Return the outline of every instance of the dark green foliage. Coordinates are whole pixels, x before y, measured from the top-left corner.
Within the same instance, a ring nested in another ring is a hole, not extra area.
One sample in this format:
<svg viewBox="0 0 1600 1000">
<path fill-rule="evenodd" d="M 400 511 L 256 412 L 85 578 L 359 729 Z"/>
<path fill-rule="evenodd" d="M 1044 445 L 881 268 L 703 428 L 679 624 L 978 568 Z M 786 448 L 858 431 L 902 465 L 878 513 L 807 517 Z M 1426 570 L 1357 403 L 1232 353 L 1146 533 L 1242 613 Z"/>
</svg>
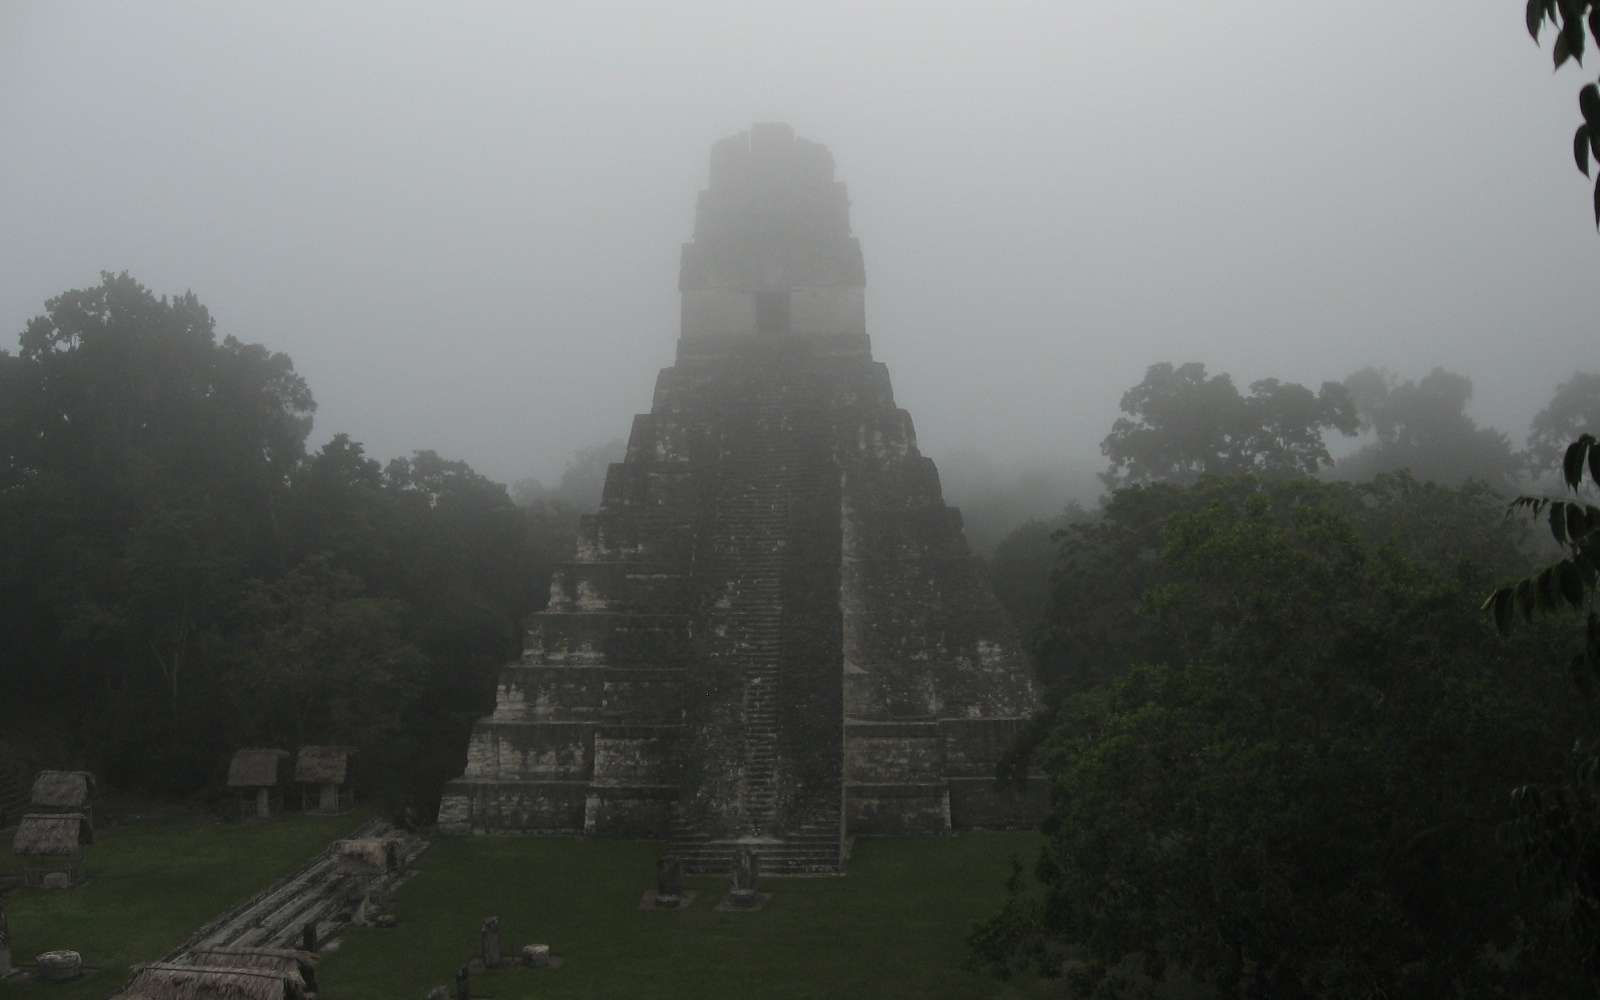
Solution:
<svg viewBox="0 0 1600 1000">
<path fill-rule="evenodd" d="M 1592 715 L 1582 738 L 1572 742 L 1566 775 L 1520 786 L 1511 794 L 1517 817 L 1510 827 L 1509 841 L 1521 856 L 1524 877 L 1535 887 L 1563 933 L 1562 944 L 1576 952 L 1592 982 L 1600 982 L 1600 751 Z M 1567 673 L 1573 686 L 1591 705 L 1600 671 L 1600 615 L 1594 598 L 1600 587 L 1600 507 L 1574 500 L 1521 495 L 1510 503 L 1507 516 L 1523 513 L 1543 522 L 1566 557 L 1490 594 L 1483 604 L 1502 636 L 1511 632 L 1518 613 L 1526 625 L 1538 616 L 1574 612 L 1585 614 L 1581 650 L 1569 656 Z M 1576 496 L 1588 486 L 1600 486 L 1600 440 L 1585 432 L 1567 446 L 1561 459 L 1561 479 Z M 1557 401 L 1568 396 L 1568 406 L 1554 405 L 1539 416 L 1549 434 L 1572 418 L 1570 399 L 1587 376 L 1578 376 L 1558 390 Z"/>
<path fill-rule="evenodd" d="M 1120 409 L 1129 416 L 1118 419 L 1100 447 L 1112 466 L 1101 478 L 1110 488 L 1152 482 L 1191 483 L 1203 475 L 1254 473 L 1267 476 L 1312 475 L 1333 462 L 1322 439 L 1326 428 L 1353 435 L 1356 431 L 1356 408 L 1345 386 L 1326 382 L 1316 394 L 1304 386 L 1268 378 L 1251 384 L 1249 397 L 1240 394 L 1226 373 L 1208 377 L 1203 364 L 1190 362 L 1176 368 L 1167 362 L 1150 366 L 1143 381 L 1123 395 Z"/>
<path fill-rule="evenodd" d="M 1064 975 L 1074 993 L 1113 997 L 1133 980 L 1188 975 L 1226 996 L 1522 995 L 1571 989 L 1575 966 L 1537 892 L 1519 880 L 1500 834 L 1517 816 L 1506 792 L 1532 775 L 1559 773 L 1582 709 L 1551 693 L 1556 671 L 1542 668 L 1560 639 L 1547 628 L 1529 632 L 1516 647 L 1495 642 L 1471 604 L 1495 576 L 1522 566 L 1522 526 L 1493 516 L 1500 502 L 1483 487 L 1450 489 L 1390 475 L 1362 485 L 1230 478 L 1118 491 L 1098 521 L 1066 531 L 1040 649 L 1056 668 L 1051 715 L 1040 725 L 1034 759 L 1052 777 L 1056 795 L 1035 877 L 971 943 L 996 968 L 1040 967 Z"/>
<path fill-rule="evenodd" d="M 1483 610 L 1491 612 L 1501 634 L 1509 633 L 1514 620 L 1511 610 L 1514 604 L 1521 609 L 1525 619 L 1531 621 L 1535 613 L 1553 613 L 1566 610 L 1594 612 L 1594 594 L 1600 586 L 1600 507 L 1578 500 L 1533 496 L 1520 496 L 1509 503 L 1507 516 L 1523 512 L 1535 520 L 1543 520 L 1555 544 L 1564 550 L 1565 557 L 1530 576 L 1498 588 L 1483 603 Z M 1569 445 L 1562 458 L 1561 473 L 1564 484 L 1576 495 L 1584 488 L 1586 476 L 1594 486 L 1600 486 L 1600 441 L 1587 432 Z M 1600 645 L 1590 640 L 1584 654 L 1600 673 Z"/>
<path fill-rule="evenodd" d="M 1004 537 L 995 548 L 990 563 L 991 582 L 996 596 L 1006 608 L 1022 636 L 1031 636 L 1042 625 L 1050 592 L 1050 582 L 1056 559 L 1056 547 L 1052 542 L 1058 533 L 1074 525 L 1089 523 L 1093 517 L 1077 503 L 1070 503 L 1064 511 L 1052 518 L 1027 520 Z"/>
<path fill-rule="evenodd" d="M 398 778 L 370 790 L 423 805 L 458 768 L 468 727 L 490 702 L 495 668 L 517 652 L 520 618 L 543 602 L 552 563 L 567 552 L 576 516 L 557 504 L 517 509 L 502 488 L 460 464 L 425 451 L 382 468 L 342 434 L 308 457 L 303 448 L 315 403 L 287 357 L 216 335 L 211 317 L 192 294 L 159 300 L 127 275 L 105 275 L 99 286 L 58 295 L 24 331 L 19 355 L 0 354 L 0 601 L 0 626 L 8 637 L 0 679 L 0 709 L 55 720 L 81 740 L 80 752 L 112 782 L 184 790 L 212 781 L 232 749 L 242 744 L 350 743 L 371 763 L 360 775 Z"/>
</svg>

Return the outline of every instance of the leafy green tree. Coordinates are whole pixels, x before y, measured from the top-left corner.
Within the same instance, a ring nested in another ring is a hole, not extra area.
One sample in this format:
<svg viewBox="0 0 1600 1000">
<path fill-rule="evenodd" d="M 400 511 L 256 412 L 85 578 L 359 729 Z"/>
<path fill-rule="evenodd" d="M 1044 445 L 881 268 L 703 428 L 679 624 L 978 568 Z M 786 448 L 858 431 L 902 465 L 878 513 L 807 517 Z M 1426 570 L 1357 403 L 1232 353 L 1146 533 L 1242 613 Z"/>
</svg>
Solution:
<svg viewBox="0 0 1600 1000">
<path fill-rule="evenodd" d="M 1111 466 L 1101 477 L 1109 489 L 1149 482 L 1191 483 L 1204 475 L 1225 475 L 1249 472 L 1269 476 L 1313 475 L 1333 461 L 1322 438 L 1327 428 L 1354 435 L 1357 416 L 1346 389 L 1337 383 L 1326 383 L 1315 393 L 1303 386 L 1268 378 L 1252 383 L 1248 397 L 1240 394 L 1226 373 L 1208 377 L 1203 363 L 1189 363 L 1178 367 L 1165 363 L 1150 366 L 1142 382 L 1125 393 L 1120 407 L 1127 416 L 1118 419 L 1100 447 Z"/>
<path fill-rule="evenodd" d="M 160 299 L 126 274 L 103 274 L 99 285 L 58 295 L 25 327 L 18 354 L 0 360 L 5 400 L 0 412 L 0 514 L 15 558 L 2 561 L 3 624 L 21 655 L 4 670 L 4 682 L 34 710 L 71 705 L 108 734 L 160 725 L 160 737 L 145 740 L 170 755 L 212 724 L 205 709 L 219 682 L 217 656 L 232 600 L 243 580 L 283 566 L 284 546 L 277 514 L 310 425 L 315 403 L 287 357 L 216 334 L 214 319 L 192 293 Z"/>
<path fill-rule="evenodd" d="M 1592 984 L 1600 984 L 1600 732 L 1591 713 L 1581 738 L 1572 744 L 1564 775 L 1519 785 L 1512 798 L 1519 813 L 1511 831 L 1524 863 L 1524 874 L 1544 892 L 1544 901 L 1566 935 L 1565 942 L 1578 951 Z M 1584 617 L 1581 646 L 1569 659 L 1568 676 L 1591 708 L 1600 676 L 1600 610 L 1596 610 L 1600 586 L 1600 508 L 1581 498 L 1586 474 L 1591 486 L 1600 487 L 1600 440 L 1585 432 L 1567 447 L 1561 462 L 1561 478 L 1576 499 L 1522 496 L 1511 502 L 1511 512 L 1523 511 L 1545 524 L 1563 557 L 1534 573 L 1492 592 L 1483 605 L 1503 635 L 1509 634 L 1519 618 L 1528 625 L 1540 616 L 1555 616 L 1570 611 Z"/>
<path fill-rule="evenodd" d="M 626 444 L 621 438 L 606 442 L 578 449 L 570 457 L 554 494 L 554 498 L 566 503 L 580 512 L 589 512 L 598 508 L 610 465 L 622 460 L 626 451 Z"/>
<path fill-rule="evenodd" d="M 1032 635 L 1043 625 L 1057 553 L 1053 540 L 1057 534 L 1074 525 L 1092 521 L 1092 515 L 1074 501 L 1062 512 L 1051 519 L 1028 519 L 1004 537 L 995 548 L 990 563 L 990 575 L 995 595 L 1006 608 L 1013 622 L 1024 636 Z"/>
<path fill-rule="evenodd" d="M 232 715 L 252 739 L 287 746 L 335 742 L 360 747 L 377 775 L 388 771 L 396 749 L 413 738 L 403 728 L 405 710 L 418 699 L 429 660 L 406 636 L 407 603 L 392 597 L 372 597 L 357 577 L 335 569 L 329 559 L 315 555 L 274 582 L 253 581 L 235 609 L 241 624 L 234 646 L 239 661 L 231 675 Z"/>
<path fill-rule="evenodd" d="M 1067 608 L 1069 598 L 1094 603 L 1095 580 L 1057 587 L 1050 622 L 1100 659 L 1094 674 L 1063 686 L 1036 757 L 1056 786 L 1047 839 L 1031 889 L 1019 878 L 1009 907 L 974 932 L 976 954 L 1001 970 L 1035 967 L 1067 975 L 1073 992 L 1099 996 L 1176 973 L 1209 985 L 1220 995 L 1250 997 L 1507 994 L 1568 989 L 1563 966 L 1545 964 L 1543 925 L 1529 919 L 1530 893 L 1505 861 L 1496 831 L 1514 816 L 1505 790 L 1530 775 L 1558 770 L 1579 718 L 1572 706 L 1527 680 L 1556 636 L 1531 632 L 1520 649 L 1490 642 L 1463 597 L 1521 561 L 1519 526 L 1484 517 L 1499 503 L 1482 488 L 1450 489 L 1389 476 L 1364 485 L 1209 478 L 1189 488 L 1160 486 L 1119 492 L 1100 524 L 1063 534 L 1059 575 L 1105 573 L 1102 604 Z M 1117 618 L 1111 634 L 1085 633 L 1102 607 Z"/>
<path fill-rule="evenodd" d="M 1579 372 L 1557 387 L 1549 404 L 1534 417 L 1527 443 L 1527 460 L 1532 470 L 1539 471 L 1559 468 L 1567 449 L 1583 432 L 1600 426 L 1600 374 Z"/>
<path fill-rule="evenodd" d="M 344 434 L 306 456 L 313 398 L 287 357 L 216 334 L 211 316 L 192 294 L 160 299 L 126 275 L 105 275 L 97 287 L 62 293 L 25 329 L 18 354 L 0 352 L 0 591 L 0 729 L 23 711 L 81 739 L 80 754 L 112 783 L 187 791 L 206 785 L 239 742 L 346 742 L 360 747 L 385 796 L 429 810 L 443 780 L 459 773 L 469 725 L 491 705 L 495 671 L 517 652 L 521 618 L 544 604 L 552 566 L 570 555 L 577 514 L 557 502 L 514 508 L 503 488 L 461 463 L 424 451 L 382 467 Z"/>
<path fill-rule="evenodd" d="M 1407 470 L 1420 479 L 1454 486 L 1473 478 L 1503 489 L 1511 486 L 1521 468 L 1521 459 L 1512 449 L 1508 437 L 1493 428 L 1480 428 L 1465 412 L 1473 391 L 1468 377 L 1438 367 L 1419 380 L 1401 381 L 1390 373 L 1369 367 L 1349 375 L 1344 384 L 1356 406 L 1362 431 L 1370 432 L 1376 440 L 1337 464 L 1335 477 L 1360 480 L 1382 473 Z"/>
</svg>

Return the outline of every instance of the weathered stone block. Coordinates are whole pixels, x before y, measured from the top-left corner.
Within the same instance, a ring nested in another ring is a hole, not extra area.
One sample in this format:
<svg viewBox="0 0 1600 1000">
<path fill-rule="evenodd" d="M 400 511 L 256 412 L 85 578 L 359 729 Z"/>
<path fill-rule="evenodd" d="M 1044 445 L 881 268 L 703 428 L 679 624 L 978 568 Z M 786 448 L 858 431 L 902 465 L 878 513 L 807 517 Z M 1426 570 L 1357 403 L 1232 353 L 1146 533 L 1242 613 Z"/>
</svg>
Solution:
<svg viewBox="0 0 1600 1000">
<path fill-rule="evenodd" d="M 35 967 L 39 979 L 45 982 L 64 982 L 74 980 L 80 977 L 83 971 L 82 955 L 76 951 L 63 949 L 43 952 L 35 957 Z"/>
</svg>

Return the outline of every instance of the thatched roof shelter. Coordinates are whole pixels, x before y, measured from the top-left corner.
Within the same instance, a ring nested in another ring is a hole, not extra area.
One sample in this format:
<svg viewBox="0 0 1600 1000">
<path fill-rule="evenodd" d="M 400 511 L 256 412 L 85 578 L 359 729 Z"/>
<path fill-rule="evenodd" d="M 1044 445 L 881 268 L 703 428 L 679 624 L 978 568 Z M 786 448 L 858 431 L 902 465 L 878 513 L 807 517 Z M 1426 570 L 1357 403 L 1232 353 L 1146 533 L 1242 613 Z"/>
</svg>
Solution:
<svg viewBox="0 0 1600 1000">
<path fill-rule="evenodd" d="M 187 963 L 199 966 L 233 968 L 275 972 L 287 976 L 296 974 L 308 989 L 315 990 L 315 968 L 318 957 L 315 953 L 295 949 L 233 946 L 199 947 L 187 955 Z"/>
<path fill-rule="evenodd" d="M 48 770 L 39 772 L 32 786 L 30 801 L 32 806 L 53 809 L 80 809 L 90 804 L 95 792 L 95 781 L 93 775 L 86 771 L 55 771 Z"/>
<path fill-rule="evenodd" d="M 16 854 L 29 857 L 65 857 L 79 855 L 82 846 L 93 842 L 92 828 L 83 815 L 75 813 L 58 813 L 54 814 L 30 814 L 23 816 L 14 836 L 13 849 Z"/>
<path fill-rule="evenodd" d="M 351 758 L 356 754 L 353 748 L 341 746 L 305 746 L 298 751 L 295 767 L 294 779 L 296 783 L 322 785 L 344 785 L 349 779 Z"/>
<path fill-rule="evenodd" d="M 289 755 L 286 751 L 275 749 L 248 748 L 237 750 L 230 763 L 227 786 L 231 788 L 273 788 L 279 785 L 282 767 Z"/>
<path fill-rule="evenodd" d="M 306 990 L 297 972 L 287 974 L 271 970 L 239 967 L 152 963 L 141 968 L 114 1000 L 303 1000 Z"/>
</svg>

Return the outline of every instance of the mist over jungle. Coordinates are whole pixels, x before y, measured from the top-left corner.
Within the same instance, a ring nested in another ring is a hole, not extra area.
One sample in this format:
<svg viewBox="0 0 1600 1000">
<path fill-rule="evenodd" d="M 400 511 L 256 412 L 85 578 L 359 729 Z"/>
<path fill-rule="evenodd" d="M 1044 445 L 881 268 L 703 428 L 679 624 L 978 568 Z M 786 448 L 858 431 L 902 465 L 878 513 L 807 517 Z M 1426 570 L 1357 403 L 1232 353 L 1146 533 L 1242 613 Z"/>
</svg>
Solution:
<svg viewBox="0 0 1600 1000">
<path fill-rule="evenodd" d="M 871 996 L 1170 998 L 1587 997 L 1600 985 L 1600 285 L 1600 0 L 922 4 L 209 4 L 12 3 L 0 10 L 0 705 L 0 819 L 18 860 L 0 856 L 0 980 L 10 973 L 7 913 L 35 958 L 16 983 L 46 978 L 49 936 L 82 939 L 90 992 L 165 997 L 152 983 L 266 978 L 273 997 L 300 997 L 322 933 L 329 995 L 389 1000 L 455 972 L 456 995 L 516 995 L 534 974 L 557 996 Z M 254 972 L 189 970 L 209 945 L 293 945 Z M 499 912 L 556 940 L 501 960 Z M 363 856 L 384 884 L 339 882 Z"/>
<path fill-rule="evenodd" d="M 1285 11 L 1282 3 L 1243 0 L 1225 5 L 933 4 L 396 5 L 10 4 L 0 14 L 0 123 L 13 153 L 0 162 L 0 321 L 16 332 L 52 294 L 124 268 L 160 293 L 196 291 L 230 334 L 290 354 L 319 397 L 313 443 L 347 432 L 382 460 L 431 447 L 502 481 L 558 479 L 570 451 L 623 436 L 674 351 L 678 246 L 689 236 L 708 144 L 757 120 L 782 120 L 830 145 L 850 194 L 867 265 L 868 329 L 929 454 L 941 464 L 980 451 L 1008 474 L 1075 463 L 1096 471 L 1098 445 L 1121 394 L 1152 362 L 1201 360 L 1245 383 L 1267 375 L 1311 384 L 1375 364 L 1415 379 L 1441 363 L 1473 379 L 1472 416 L 1519 439 L 1592 332 L 1588 288 L 1598 248 L 1574 221 L 1586 191 L 1563 156 L 1572 93 L 1503 2 L 1345 3 Z"/>
</svg>

